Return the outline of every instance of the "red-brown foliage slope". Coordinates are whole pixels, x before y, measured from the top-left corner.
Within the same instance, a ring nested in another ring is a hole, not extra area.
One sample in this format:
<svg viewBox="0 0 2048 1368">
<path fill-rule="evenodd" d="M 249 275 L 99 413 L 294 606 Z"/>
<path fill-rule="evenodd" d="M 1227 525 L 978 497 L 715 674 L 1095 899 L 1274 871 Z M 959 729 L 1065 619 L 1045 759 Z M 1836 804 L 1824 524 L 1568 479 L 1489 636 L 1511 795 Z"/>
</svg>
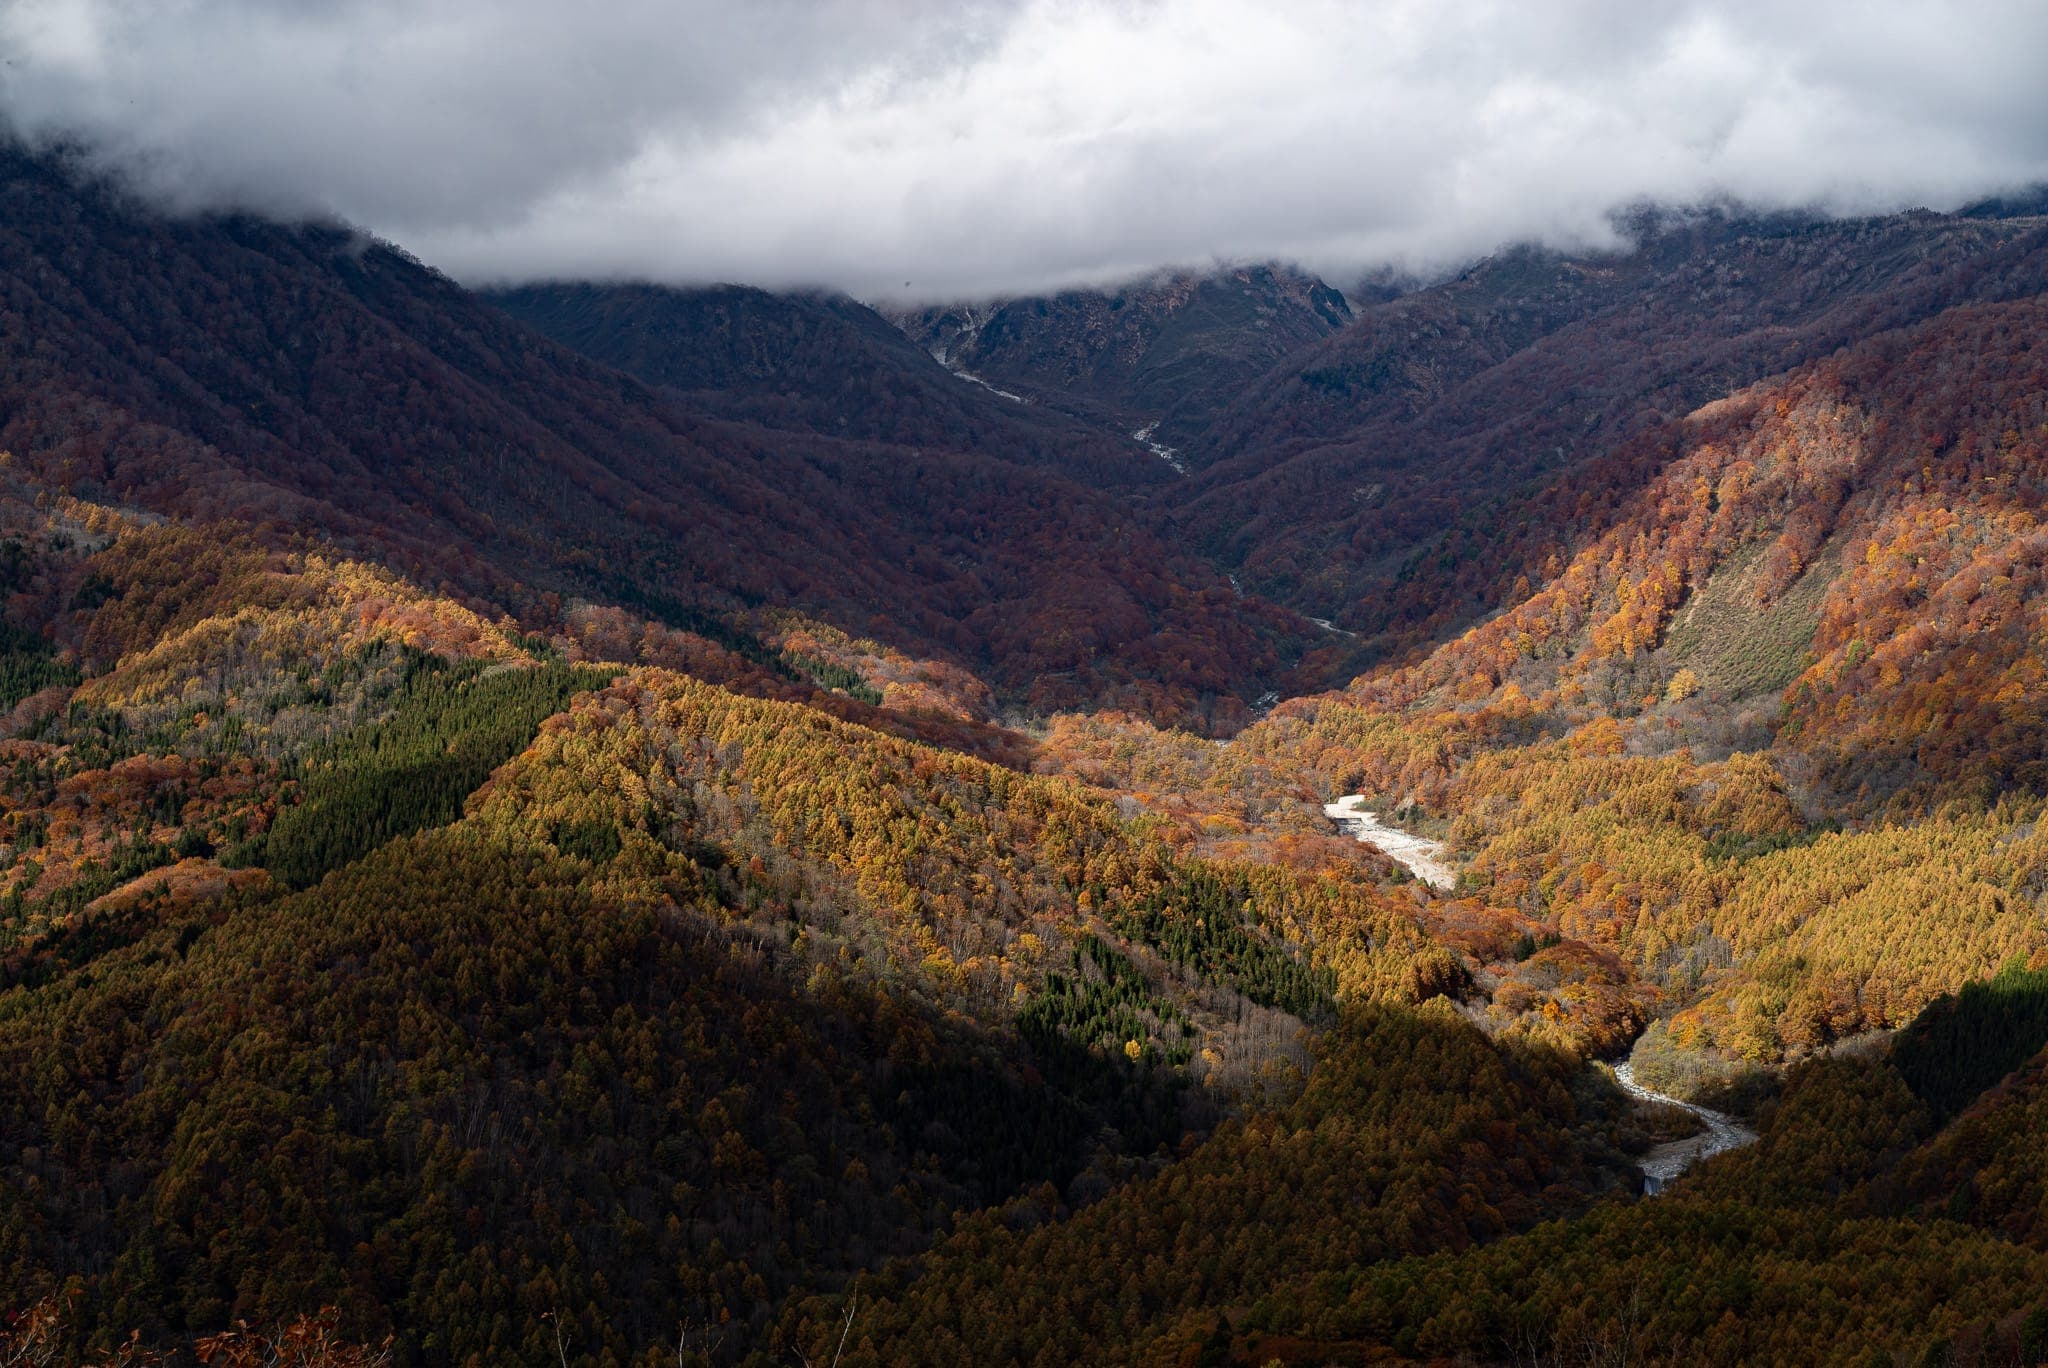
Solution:
<svg viewBox="0 0 2048 1368">
<path fill-rule="evenodd" d="M 978 452 L 859 443 L 702 419 L 640 383 L 553 345 L 402 254 L 335 227 L 282 228 L 241 219 L 165 222 L 100 190 L 80 190 L 50 161 L 0 153 L 0 440 L 37 476 L 95 497 L 196 517 L 315 528 L 349 551 L 531 616 L 554 612 L 543 591 L 638 603 L 785 604 L 808 608 L 855 632 L 963 658 L 1036 707 L 1096 698 L 1226 722 L 1243 712 L 1229 697 L 1277 674 L 1291 619 L 1238 598 L 1211 569 L 1172 554 L 1115 500 L 1040 467 Z"/>
<path fill-rule="evenodd" d="M 969 450 L 1051 470 L 1092 486 L 1134 488 L 1165 483 L 1174 478 L 1166 464 L 1120 434 L 1112 436 L 1044 406 L 1020 402 L 949 372 L 930 353 L 872 309 L 841 295 L 775 294 L 743 286 L 679 289 L 650 285 L 549 284 L 486 292 L 488 301 L 557 342 L 679 396 L 692 410 L 769 427 L 909 446 Z"/>
<path fill-rule="evenodd" d="M 1644 440 L 1681 416 L 1749 385 L 1963 303 L 2030 297 L 2045 285 L 2041 219 L 1975 220 L 1916 213 L 1865 221 L 1824 223 L 1711 218 L 1651 235 L 1633 255 L 1572 260 L 1534 252 L 1507 253 L 1445 284 L 1368 309 L 1354 327 L 1300 352 L 1241 396 L 1194 450 L 1208 466 L 1186 485 L 1180 525 L 1192 542 L 1241 567 L 1247 582 L 1365 633 L 1385 653 L 1422 647 L 1487 611 L 1518 602 L 1517 576 L 1538 579 L 1551 551 L 1567 557 L 1611 526 L 1615 512 L 1675 454 Z"/>
<path fill-rule="evenodd" d="M 1412 668 L 1362 686 L 1380 702 L 1480 700 L 1509 685 L 1542 703 L 1639 710 L 1645 692 L 1663 693 L 1685 654 L 1661 649 L 1680 609 L 1718 574 L 1742 563 L 1755 582 L 1739 609 L 1766 612 L 1811 570 L 1825 587 L 1805 664 L 1788 694 L 1786 741 L 1812 753 L 1841 794 L 1879 800 L 1903 788 L 1960 785 L 1985 798 L 2010 787 L 2043 788 L 2040 756 L 2048 749 L 2048 678 L 2039 661 L 2048 626 L 2041 604 L 2048 585 L 2048 419 L 2048 298 L 1963 305 L 1722 401 L 1643 437 L 1596 466 L 1577 492 L 1559 489 L 1532 509 L 1531 529 L 1611 524 L 1568 560 L 1567 544 L 1531 542 L 1552 573 L 1519 603 Z"/>
</svg>

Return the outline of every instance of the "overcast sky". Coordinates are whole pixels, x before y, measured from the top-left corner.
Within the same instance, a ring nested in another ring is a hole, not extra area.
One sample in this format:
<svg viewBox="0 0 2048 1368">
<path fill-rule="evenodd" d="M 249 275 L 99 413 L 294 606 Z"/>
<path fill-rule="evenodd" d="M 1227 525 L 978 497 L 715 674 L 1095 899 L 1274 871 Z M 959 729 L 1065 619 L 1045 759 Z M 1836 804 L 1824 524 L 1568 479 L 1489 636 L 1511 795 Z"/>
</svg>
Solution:
<svg viewBox="0 0 2048 1368">
<path fill-rule="evenodd" d="M 1156 267 L 1281 257 L 1345 280 L 1373 266 L 1440 270 L 1517 239 L 1581 246 L 1607 241 L 1609 210 L 1642 198 L 1683 205 L 1717 197 L 1853 211 L 1955 203 L 2048 178 L 2048 5 L 2038 0 L 1700 0 L 1355 0 L 932 0 L 215 0 L 0 0 L 0 109 L 30 139 L 70 136 L 181 206 L 340 214 L 468 281 L 578 276 L 833 285 L 868 298 L 987 295 L 1123 277 Z"/>
</svg>

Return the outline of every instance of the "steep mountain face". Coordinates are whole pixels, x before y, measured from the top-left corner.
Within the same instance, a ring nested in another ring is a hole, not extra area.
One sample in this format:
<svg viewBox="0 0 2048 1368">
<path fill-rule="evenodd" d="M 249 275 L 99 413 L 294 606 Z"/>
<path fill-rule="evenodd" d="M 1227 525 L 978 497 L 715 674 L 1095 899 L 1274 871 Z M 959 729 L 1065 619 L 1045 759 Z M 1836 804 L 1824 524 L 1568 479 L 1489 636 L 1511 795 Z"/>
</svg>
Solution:
<svg viewBox="0 0 2048 1368">
<path fill-rule="evenodd" d="M 1197 816 L 1194 828 L 1285 840 L 1289 794 L 1364 792 L 1429 824 L 1463 870 L 1464 912 L 1442 911 L 1440 935 L 1464 948 L 1500 1029 L 1540 1029 L 1600 1050 L 1619 1049 L 1652 1019 L 1650 1052 L 1775 1063 L 1909 1021 L 1933 997 L 2048 945 L 2038 905 L 2048 854 L 2036 821 L 2048 799 L 2048 673 L 2044 671 L 2048 496 L 2048 355 L 2048 246 L 2030 235 L 1998 260 L 1997 288 L 2023 297 L 1961 303 L 1653 427 L 1500 521 L 1484 544 L 1496 557 L 1442 565 L 1449 586 L 1468 568 L 1482 591 L 1520 565 L 1502 610 L 1406 667 L 1367 674 L 1340 694 L 1286 701 L 1217 756 L 1107 721 L 1056 730 L 1041 761 L 1168 799 L 1160 811 Z M 1562 992 L 1560 974 L 1580 978 L 1559 1011 L 1537 1022 L 1525 1013 Z"/>
<path fill-rule="evenodd" d="M 1585 487 L 1588 466 L 1702 405 L 1876 335 L 1970 301 L 2021 298 L 2038 288 L 2031 253 L 2042 227 L 2024 198 L 1952 216 L 1918 212 L 1862 221 L 1643 212 L 1629 224 L 1642 245 L 1629 253 L 1580 257 L 1518 247 L 1430 287 L 1347 303 L 1316 281 L 1271 268 L 1129 289 L 926 311 L 897 321 L 954 366 L 1125 430 L 1141 428 L 1191 477 L 1160 488 L 1152 520 L 1165 536 L 1232 570 L 1243 584 L 1358 634 L 1343 645 L 1362 664 L 1410 653 L 1511 602 L 1516 578 L 1542 572 L 1500 533 Z"/>
<path fill-rule="evenodd" d="M 1899 797 L 1929 806 L 1963 791 L 1989 801 L 2002 792 L 2048 790 L 2038 758 L 2047 701 L 2034 660 L 2042 628 L 2035 607 L 2048 563 L 2037 525 L 2048 509 L 2040 395 L 2048 374 L 2037 340 L 2048 323 L 2048 237 L 2035 237 L 2001 262 L 2000 289 L 2032 288 L 2027 298 L 1962 305 L 1859 344 L 1661 426 L 1590 466 L 1584 490 L 1556 489 L 1514 511 L 1492 540 L 1506 566 L 1548 565 L 1519 602 L 1409 670 L 1385 675 L 1362 691 L 1386 700 L 1496 697 L 1511 684 L 1526 699 L 1558 699 L 1574 689 L 1623 719 L 1662 697 L 1682 669 L 1685 698 L 1697 690 L 1725 705 L 1783 701 L 1786 745 L 1798 744 L 1835 794 L 1839 816 Z"/>
<path fill-rule="evenodd" d="M 1011 699 L 1038 710 L 1094 698 L 1229 724 L 1280 669 L 1294 622 L 1232 592 L 1216 572 L 1168 550 L 1115 500 L 1046 468 L 1071 454 L 1055 442 L 1016 442 L 998 451 L 885 445 L 706 419 L 667 394 L 552 343 L 397 252 L 333 227 L 282 228 L 243 219 L 165 222 L 101 189 L 80 189 L 54 163 L 9 152 L 0 163 L 0 443 L 40 479 L 162 512 L 316 531 L 353 551 L 529 618 L 573 595 L 657 615 L 768 604 L 808 608 L 848 629 L 970 663 Z"/>
<path fill-rule="evenodd" d="M 2039 220 L 1950 218 L 1918 213 L 1852 223 L 1709 218 L 1651 232 L 1642 250 L 1622 257 L 1570 259 L 1531 250 L 1509 252 L 1443 284 L 1365 309 L 1353 327 L 1298 352 L 1245 390 L 1188 448 L 1198 476 L 1173 490 L 1181 534 L 1262 590 L 1361 633 L 1379 653 L 1407 651 L 1507 602 L 1516 576 L 1541 570 L 1501 545 L 1500 528 L 1520 525 L 1528 508 L 1587 487 L 1587 463 L 1712 400 L 1861 340 L 1970 301 L 2012 298 L 2036 291 Z M 1477 587 L 1461 579 L 1473 560 L 1498 571 L 1497 583 Z"/>
<path fill-rule="evenodd" d="M 1237 268 L 1208 275 L 1180 274 L 1111 291 L 1071 291 L 1052 296 L 930 308 L 899 317 L 905 331 L 958 370 L 1074 410 L 1122 433 L 1149 428 L 1149 440 L 1175 448 L 1205 427 L 1233 393 L 1299 348 L 1348 325 L 1352 308 L 1342 294 L 1321 281 L 1291 269 L 1269 265 Z"/>
<path fill-rule="evenodd" d="M 966 450 L 1055 471 L 1083 483 L 1134 489 L 1170 481 L 1172 473 L 1142 450 L 1041 406 L 1022 404 L 947 372 L 931 355 L 873 310 L 843 296 L 771 293 L 738 286 L 685 290 L 643 285 L 561 284 L 485 292 L 489 302 L 563 345 L 675 394 L 692 410 L 769 427 L 906 446 Z"/>
</svg>

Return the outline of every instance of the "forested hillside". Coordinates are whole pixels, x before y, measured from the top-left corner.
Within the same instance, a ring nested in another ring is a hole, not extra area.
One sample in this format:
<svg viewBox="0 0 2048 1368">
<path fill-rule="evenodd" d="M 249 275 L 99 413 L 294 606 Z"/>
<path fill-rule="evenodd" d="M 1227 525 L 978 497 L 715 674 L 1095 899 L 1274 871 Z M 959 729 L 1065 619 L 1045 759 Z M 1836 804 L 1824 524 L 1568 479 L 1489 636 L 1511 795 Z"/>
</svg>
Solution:
<svg viewBox="0 0 2048 1368">
<path fill-rule="evenodd" d="M 675 392 L 694 410 L 764 426 L 911 447 L 969 450 L 1055 471 L 1083 484 L 1136 488 L 1167 482 L 1172 472 L 1138 446 L 1037 405 L 1020 403 L 953 375 L 878 313 L 844 296 L 776 294 L 735 286 L 684 291 L 651 286 L 600 286 L 563 284 L 492 291 L 485 299 L 550 338 L 646 382 Z"/>
<path fill-rule="evenodd" d="M 1351 305 L 1337 289 L 1289 267 L 1256 265 L 1204 273 L 1175 273 L 1115 289 L 1073 290 L 1048 297 L 972 302 L 902 311 L 897 318 L 907 334 L 959 369 L 1080 414 L 1120 434 L 1145 428 L 1156 441 L 1174 447 L 1199 433 L 1239 389 L 1305 346 L 1343 329 L 1352 319 Z"/>
<path fill-rule="evenodd" d="M 1537 1152 L 1501 1153 L 1493 1137 L 1514 1134 L 1524 1145 L 1598 1117 L 1527 1074 L 1527 1062 L 1492 1057 L 1471 1030 L 1422 1018 L 1370 1018 L 1330 1039 L 1371 1072 L 1347 1074 L 1332 1062 L 1294 1108 L 1216 1136 L 1196 1157 L 1057 1226 L 966 1228 L 943 1243 L 906 1282 L 880 1281 L 846 1355 L 851 1362 L 1358 1363 L 2032 1363 L 2048 1350 L 2048 1256 L 2038 1240 L 1996 1233 L 1993 1210 L 1971 1225 L 1971 1181 L 1920 1179 L 1936 1157 L 1969 1140 L 1968 1121 L 1940 1130 L 1899 1075 L 1911 1045 L 1903 1039 L 1890 1058 L 1814 1065 L 1795 1073 L 1756 1146 L 1719 1158 L 1664 1198 L 1588 1200 L 1577 1175 Z M 835 1338 L 834 1302 L 805 1306 L 786 1332 L 812 1355 Z M 1499 1205 L 1501 1190 L 1533 1174 L 1544 1187 L 1537 1205 Z M 2010 1109 L 1987 1097 L 1982 1114 L 2016 1124 Z M 1534 1214 L 1575 1213 L 1517 1232 Z"/>
<path fill-rule="evenodd" d="M 2037 899 L 2046 869 L 2034 826 L 2043 799 L 2041 594 L 2044 439 L 2041 300 L 1958 304 L 1649 429 L 1494 529 L 1503 568 L 1470 567 L 1475 587 L 1518 566 L 1506 609 L 1407 667 L 1367 675 L 1342 694 L 1287 702 L 1219 754 L 1131 721 L 1068 719 L 1050 735 L 1040 763 L 1131 791 L 1217 848 L 1281 850 L 1303 834 L 1302 808 L 1320 795 L 1364 791 L 1451 844 L 1472 910 L 1443 913 L 1439 936 L 1462 937 L 1495 1016 L 1555 993 L 1563 966 L 1533 969 L 1576 945 L 1619 960 L 1567 971 L 1587 988 L 1549 1027 L 1612 1049 L 1657 1016 L 1650 1040 L 1766 1063 L 1909 1020 L 1930 998 L 2046 945 Z M 2038 248 L 2002 266 L 2008 284 L 2040 269 Z M 1521 939 L 1560 941 L 1557 950 L 1512 960 Z"/>
<path fill-rule="evenodd" d="M 2048 1089 L 2047 228 L 2002 212 L 1857 221 L 1648 215 L 1634 255 L 1508 252 L 1437 285 L 1358 304 L 1280 269 L 1191 276 L 918 322 L 915 341 L 837 296 L 559 284 L 478 296 L 346 228 L 159 216 L 49 159 L 6 153 L 0 192 L 0 1362 L 479 1365 L 1669 1363 L 2024 1364 L 2048 1361 L 2048 1176 L 2038 1143 Z M 1345 794 L 1437 850 L 1457 882 L 1438 888 L 1332 825 L 1324 805 Z M 1752 1139 L 1644 1197 L 1643 1171 L 1719 1122 Z M 1178 476 L 1128 432 L 1169 415 L 1189 471 Z M 1021 393 L 1026 404 L 947 372 L 923 343 Z M 1251 594 L 1259 586 L 1333 619 L 1319 628 Z"/>
<path fill-rule="evenodd" d="M 556 346 L 394 249 L 337 226 L 280 227 L 243 218 L 166 221 L 106 187 L 79 187 L 61 163 L 8 150 L 0 163 L 0 445 L 40 479 L 80 495 L 194 520 L 231 516 L 260 529 L 311 531 L 417 579 L 547 627 L 565 600 L 586 599 L 678 625 L 764 606 L 804 608 L 851 632 L 963 663 L 1033 710 L 1109 701 L 1227 728 L 1273 683 L 1313 630 L 1284 612 L 1235 595 L 1218 571 L 1161 543 L 1116 500 L 1068 477 L 1113 483 L 1150 468 L 1133 448 L 1002 427 L 1002 446 L 955 445 L 986 434 L 942 408 L 868 427 L 910 447 L 710 420 L 641 383 Z"/>
<path fill-rule="evenodd" d="M 1260 590 L 1366 635 L 1381 655 L 1407 652 L 1515 601 L 1515 578 L 1541 579 L 1551 546 L 1518 547 L 1515 533 L 1528 523 L 1573 540 L 1590 534 L 1583 519 L 1560 526 L 1539 521 L 1559 499 L 1596 498 L 1619 504 L 1641 488 L 1601 460 L 1706 404 L 1872 336 L 1922 321 L 1961 304 L 2033 297 L 2041 291 L 2040 219 L 1961 219 L 1911 214 L 1852 223 L 1718 217 L 1639 224 L 1644 246 L 1628 255 L 1574 259 L 1532 249 L 1502 254 L 1445 283 L 1364 309 L 1355 324 L 1288 357 L 1185 445 L 1200 474 L 1175 492 L 1180 533 Z"/>
<path fill-rule="evenodd" d="M 1349 1003 L 1413 1003 L 1439 991 L 1452 969 L 1407 902 L 1360 867 L 1344 878 L 1204 860 L 1102 795 L 647 666 L 590 662 L 585 641 L 524 633 L 325 550 L 278 553 L 231 524 L 195 531 L 17 485 L 5 504 L 19 614 L 61 604 L 39 631 L 16 629 L 7 757 L 0 1089 L 0 1257 L 19 1304 L 55 1296 L 65 1353 L 139 1331 L 152 1346 L 199 1339 L 241 1319 L 278 1327 L 332 1305 L 334 1334 L 421 1362 L 542 1356 L 558 1327 L 581 1352 L 629 1356 L 696 1326 L 734 1343 L 766 1332 L 780 1298 L 916 1250 L 960 1213 L 1021 1199 L 1082 1203 L 1197 1138 L 1246 1097 L 1288 1098 L 1302 1086 L 1306 1036 Z"/>
</svg>

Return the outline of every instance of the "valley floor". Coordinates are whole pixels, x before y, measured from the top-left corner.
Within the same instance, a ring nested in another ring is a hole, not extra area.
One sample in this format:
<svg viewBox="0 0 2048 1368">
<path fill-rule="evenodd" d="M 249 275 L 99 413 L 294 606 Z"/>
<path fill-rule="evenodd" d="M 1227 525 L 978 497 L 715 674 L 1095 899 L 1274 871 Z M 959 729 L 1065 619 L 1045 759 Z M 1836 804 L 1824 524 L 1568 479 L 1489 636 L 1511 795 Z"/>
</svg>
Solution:
<svg viewBox="0 0 2048 1368">
<path fill-rule="evenodd" d="M 1325 805 L 1323 811 L 1345 833 L 1386 855 L 1408 870 L 1426 885 L 1439 891 L 1449 891 L 1457 885 L 1457 873 L 1440 858 L 1445 850 L 1442 843 L 1413 835 L 1388 824 L 1362 805 L 1368 801 L 1363 795 L 1347 795 Z"/>
</svg>

